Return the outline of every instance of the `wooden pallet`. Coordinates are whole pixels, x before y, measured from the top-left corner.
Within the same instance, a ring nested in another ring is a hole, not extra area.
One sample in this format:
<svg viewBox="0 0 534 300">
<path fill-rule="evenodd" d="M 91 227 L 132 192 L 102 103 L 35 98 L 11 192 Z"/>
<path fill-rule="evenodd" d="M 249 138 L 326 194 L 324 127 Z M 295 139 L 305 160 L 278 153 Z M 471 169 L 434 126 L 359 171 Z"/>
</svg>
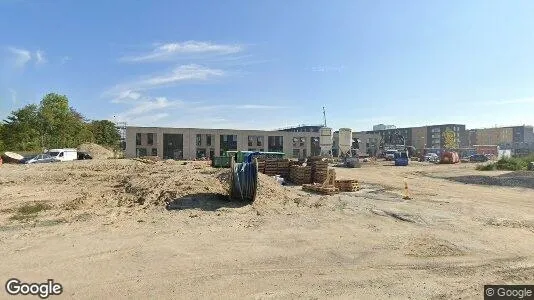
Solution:
<svg viewBox="0 0 534 300">
<path fill-rule="evenodd" d="M 339 192 L 339 189 L 333 186 L 324 185 L 320 184 L 303 184 L 302 186 L 303 190 L 305 190 L 319 193 L 329 195 L 333 195 Z"/>
</svg>

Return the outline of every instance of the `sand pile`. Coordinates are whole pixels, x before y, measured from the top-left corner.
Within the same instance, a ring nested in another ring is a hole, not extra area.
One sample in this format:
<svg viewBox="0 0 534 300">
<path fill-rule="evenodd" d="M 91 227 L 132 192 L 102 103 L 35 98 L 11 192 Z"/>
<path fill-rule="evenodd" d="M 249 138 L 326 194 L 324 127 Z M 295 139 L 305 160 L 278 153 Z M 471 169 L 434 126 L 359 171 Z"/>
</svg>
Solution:
<svg viewBox="0 0 534 300">
<path fill-rule="evenodd" d="M 93 158 L 94 159 L 104 159 L 113 158 L 114 156 L 114 152 L 104 147 L 97 144 L 91 143 L 86 143 L 79 146 L 78 149 L 80 151 L 89 153 Z"/>
<path fill-rule="evenodd" d="M 259 174 L 258 194 L 254 203 L 249 203 L 228 199 L 229 181 L 229 170 L 213 168 L 207 164 L 166 161 L 159 161 L 149 164 L 129 159 L 114 160 L 95 159 L 82 162 L 77 161 L 52 164 L 43 164 L 20 166 L 9 176 L 1 179 L 4 187 L 26 191 L 19 197 L 37 198 L 51 206 L 42 216 L 48 215 L 67 220 L 77 220 L 81 216 L 95 216 L 114 215 L 120 212 L 134 213 L 149 209 L 199 209 L 205 211 L 215 211 L 221 208 L 237 208 L 246 207 L 264 212 L 285 210 L 294 205 L 299 195 L 292 189 L 278 184 L 274 179 L 263 174 Z M 8 201 L 4 203 L 6 209 L 16 209 L 18 204 Z"/>
</svg>

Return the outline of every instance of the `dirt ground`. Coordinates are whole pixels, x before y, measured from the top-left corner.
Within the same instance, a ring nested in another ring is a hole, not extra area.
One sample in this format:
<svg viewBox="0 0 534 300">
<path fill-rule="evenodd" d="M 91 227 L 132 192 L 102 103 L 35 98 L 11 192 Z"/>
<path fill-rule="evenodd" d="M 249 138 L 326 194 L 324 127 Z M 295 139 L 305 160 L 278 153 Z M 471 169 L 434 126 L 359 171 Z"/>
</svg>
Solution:
<svg viewBox="0 0 534 300">
<path fill-rule="evenodd" d="M 266 176 L 261 176 L 258 200 L 252 204 L 228 201 L 225 197 L 227 176 L 224 170 L 213 169 L 203 163 L 165 161 L 149 164 L 125 159 L 30 165 L 1 165 L 0 171 L 0 282 L 15 277 L 27 282 L 42 282 L 51 277 L 64 286 L 64 292 L 58 299 L 132 298 L 153 299 L 204 299 L 208 298 L 287 299 L 301 298 L 374 299 L 385 296 L 395 299 L 481 299 L 483 284 L 534 284 L 534 186 L 531 173 L 483 172 L 474 170 L 474 164 L 438 165 L 413 162 L 409 167 L 393 167 L 387 163 L 367 164 L 355 169 L 336 168 L 337 177 L 359 179 L 362 191 L 326 196 L 307 194 L 297 186 L 282 187 Z M 411 200 L 403 200 L 405 179 Z M 0 299 L 8 295 L 2 290 Z"/>
</svg>

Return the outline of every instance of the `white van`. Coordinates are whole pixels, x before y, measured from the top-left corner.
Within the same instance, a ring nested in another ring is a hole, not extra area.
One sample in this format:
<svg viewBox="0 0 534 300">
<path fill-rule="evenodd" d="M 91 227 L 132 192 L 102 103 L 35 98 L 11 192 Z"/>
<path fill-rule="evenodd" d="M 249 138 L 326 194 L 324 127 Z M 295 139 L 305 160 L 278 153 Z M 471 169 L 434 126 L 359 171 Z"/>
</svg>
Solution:
<svg viewBox="0 0 534 300">
<path fill-rule="evenodd" d="M 50 149 L 47 153 L 55 159 L 59 161 L 70 161 L 77 160 L 78 156 L 77 153 L 77 149 Z"/>
</svg>

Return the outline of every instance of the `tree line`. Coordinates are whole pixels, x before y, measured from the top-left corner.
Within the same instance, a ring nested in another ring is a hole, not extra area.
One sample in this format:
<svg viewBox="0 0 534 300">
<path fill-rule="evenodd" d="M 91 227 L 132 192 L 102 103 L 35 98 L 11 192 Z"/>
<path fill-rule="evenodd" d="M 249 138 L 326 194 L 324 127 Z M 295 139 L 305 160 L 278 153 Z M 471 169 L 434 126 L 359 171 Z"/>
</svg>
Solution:
<svg viewBox="0 0 534 300">
<path fill-rule="evenodd" d="M 61 148 L 75 148 L 84 143 L 90 142 L 113 148 L 119 148 L 120 135 L 114 123 L 108 120 L 88 120 L 80 113 L 70 106 L 67 96 L 54 93 L 49 93 L 43 97 L 39 104 L 29 104 L 13 112 L 4 120 L 0 124 L 0 151 L 40 151 L 44 149 Z"/>
</svg>

